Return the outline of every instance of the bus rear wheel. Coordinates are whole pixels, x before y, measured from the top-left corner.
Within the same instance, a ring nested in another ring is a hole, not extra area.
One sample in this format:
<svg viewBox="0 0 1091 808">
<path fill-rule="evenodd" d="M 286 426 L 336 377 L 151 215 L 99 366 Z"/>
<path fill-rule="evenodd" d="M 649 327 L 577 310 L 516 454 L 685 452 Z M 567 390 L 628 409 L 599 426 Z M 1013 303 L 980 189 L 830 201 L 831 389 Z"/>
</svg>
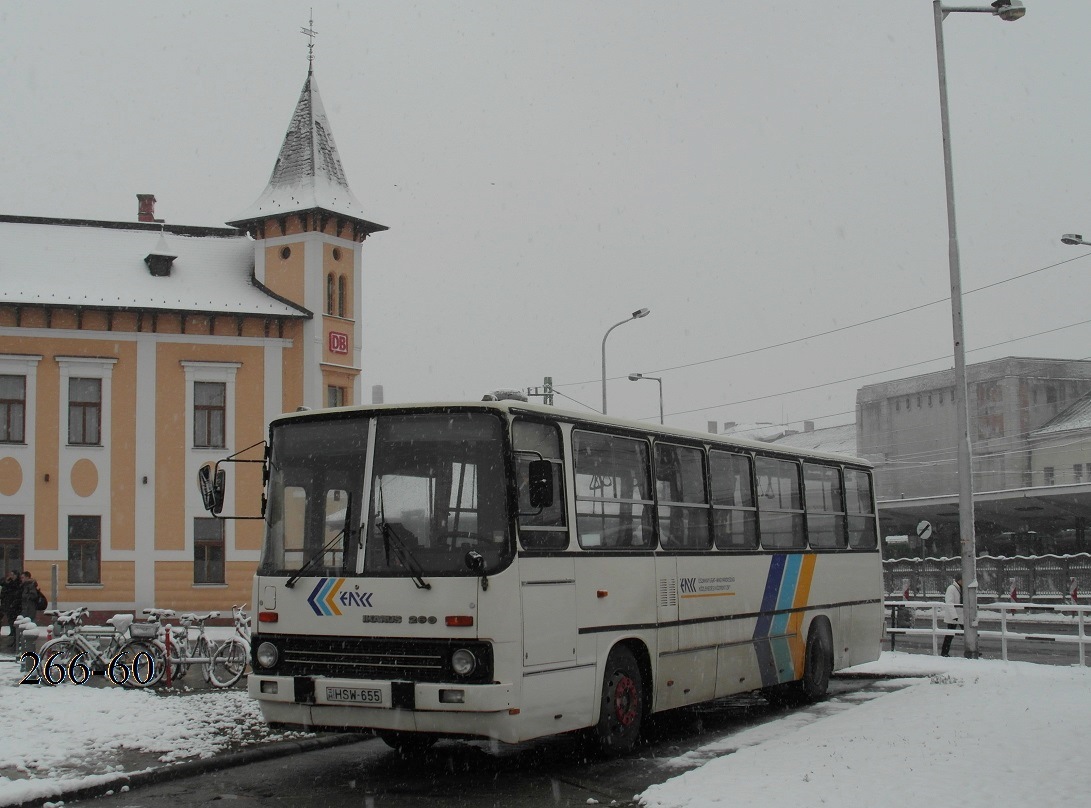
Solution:
<svg viewBox="0 0 1091 808">
<path fill-rule="evenodd" d="M 602 688 L 599 720 L 593 731 L 593 736 L 599 750 L 610 755 L 627 754 L 634 748 L 640 736 L 645 708 L 642 677 L 640 668 L 632 652 L 624 646 L 618 646 L 612 650 L 608 658 Z"/>
<path fill-rule="evenodd" d="M 804 675 L 799 685 L 802 698 L 808 702 L 818 701 L 826 696 L 833 669 L 832 641 L 827 626 L 823 623 L 814 623 L 808 637 L 805 653 Z"/>
</svg>

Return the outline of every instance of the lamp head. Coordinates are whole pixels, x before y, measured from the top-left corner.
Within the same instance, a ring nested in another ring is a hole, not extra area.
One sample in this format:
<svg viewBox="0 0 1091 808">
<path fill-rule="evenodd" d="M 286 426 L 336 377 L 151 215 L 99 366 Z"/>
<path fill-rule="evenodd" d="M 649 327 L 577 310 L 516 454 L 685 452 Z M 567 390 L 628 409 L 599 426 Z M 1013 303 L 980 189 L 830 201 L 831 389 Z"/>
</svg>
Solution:
<svg viewBox="0 0 1091 808">
<path fill-rule="evenodd" d="M 650 313 L 650 309 L 646 308 L 642 308 L 635 311 L 631 315 L 633 319 L 637 319 L 645 317 Z"/>
<path fill-rule="evenodd" d="M 1080 245 L 1085 243 L 1081 234 L 1064 234 L 1061 238 L 1062 243 L 1069 245 Z"/>
<path fill-rule="evenodd" d="M 628 379 L 632 381 L 637 381 L 643 378 L 643 375 L 640 373 L 632 373 L 628 375 Z"/>
<path fill-rule="evenodd" d="M 996 0 L 991 5 L 995 10 L 995 14 L 1005 21 L 1016 21 L 1022 18 L 1026 13 L 1026 9 L 1020 0 Z"/>
</svg>

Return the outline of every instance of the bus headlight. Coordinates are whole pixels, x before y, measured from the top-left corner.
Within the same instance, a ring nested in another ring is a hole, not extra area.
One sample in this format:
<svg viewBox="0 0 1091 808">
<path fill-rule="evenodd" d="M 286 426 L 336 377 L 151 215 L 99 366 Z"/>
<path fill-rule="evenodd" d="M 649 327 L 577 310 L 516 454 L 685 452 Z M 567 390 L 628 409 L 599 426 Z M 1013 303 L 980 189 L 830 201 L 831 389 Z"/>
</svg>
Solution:
<svg viewBox="0 0 1091 808">
<path fill-rule="evenodd" d="M 272 642 L 262 642 L 258 647 L 256 651 L 256 660 L 261 667 L 267 668 L 271 668 L 276 665 L 279 655 L 277 647 Z"/>
<path fill-rule="evenodd" d="M 477 660 L 474 654 L 468 649 L 463 648 L 455 651 L 451 657 L 451 666 L 454 673 L 459 676 L 464 677 L 471 675 L 477 667 Z"/>
</svg>

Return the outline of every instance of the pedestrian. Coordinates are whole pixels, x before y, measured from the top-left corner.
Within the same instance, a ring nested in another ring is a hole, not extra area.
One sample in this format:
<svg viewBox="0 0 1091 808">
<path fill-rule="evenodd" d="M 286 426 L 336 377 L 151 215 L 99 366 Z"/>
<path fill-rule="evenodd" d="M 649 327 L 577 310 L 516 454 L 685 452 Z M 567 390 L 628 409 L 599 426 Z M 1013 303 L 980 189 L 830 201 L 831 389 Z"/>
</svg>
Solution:
<svg viewBox="0 0 1091 808">
<path fill-rule="evenodd" d="M 28 618 L 34 622 L 38 609 L 39 589 L 37 583 L 28 569 L 23 572 L 23 579 L 21 589 L 21 594 L 20 615 Z"/>
<path fill-rule="evenodd" d="M 0 620 L 6 620 L 9 627 L 9 644 L 15 646 L 15 622 L 21 607 L 21 585 L 20 572 L 9 569 L 0 585 Z"/>
<path fill-rule="evenodd" d="M 945 604 L 943 610 L 943 615 L 946 627 L 950 631 L 960 629 L 962 621 L 961 611 L 962 601 L 962 587 L 963 579 L 960 572 L 948 587 L 945 593 Z M 949 656 L 951 646 L 954 634 L 947 634 L 944 638 L 940 654 L 945 657 Z"/>
</svg>

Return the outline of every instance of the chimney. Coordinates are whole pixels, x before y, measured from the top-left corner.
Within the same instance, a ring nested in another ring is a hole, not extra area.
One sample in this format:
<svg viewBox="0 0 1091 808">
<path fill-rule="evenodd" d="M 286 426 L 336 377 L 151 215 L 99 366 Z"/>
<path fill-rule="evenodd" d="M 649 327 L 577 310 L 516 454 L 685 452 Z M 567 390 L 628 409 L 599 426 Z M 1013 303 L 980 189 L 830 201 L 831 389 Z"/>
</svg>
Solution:
<svg viewBox="0 0 1091 808">
<path fill-rule="evenodd" d="M 712 434 L 717 434 L 718 430 L 718 422 L 714 421 L 708 421 L 707 424 L 708 432 Z"/>
<path fill-rule="evenodd" d="M 372 404 L 384 404 L 384 390 L 383 385 L 377 384 L 372 386 Z"/>
<path fill-rule="evenodd" d="M 723 428 L 725 434 L 736 427 L 737 423 L 733 421 L 724 422 Z"/>
<path fill-rule="evenodd" d="M 164 220 L 155 218 L 155 207 L 156 199 L 153 194 L 137 194 L 138 204 L 138 221 L 151 223 L 153 222 L 162 223 Z"/>
<path fill-rule="evenodd" d="M 803 421 L 803 432 L 808 433 L 813 432 L 815 427 L 814 421 L 808 420 Z"/>
</svg>

